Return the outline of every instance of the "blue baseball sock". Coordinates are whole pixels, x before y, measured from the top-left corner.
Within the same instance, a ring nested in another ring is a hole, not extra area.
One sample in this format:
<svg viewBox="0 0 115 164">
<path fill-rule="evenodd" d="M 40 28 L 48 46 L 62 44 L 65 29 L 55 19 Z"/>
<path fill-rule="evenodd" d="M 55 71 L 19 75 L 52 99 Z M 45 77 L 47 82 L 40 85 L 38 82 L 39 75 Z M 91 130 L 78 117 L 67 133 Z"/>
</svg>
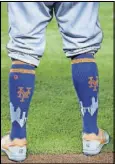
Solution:
<svg viewBox="0 0 115 164">
<path fill-rule="evenodd" d="M 97 66 L 95 62 L 94 56 L 91 54 L 82 54 L 72 58 L 72 77 L 74 86 L 79 100 L 81 111 L 83 123 L 83 132 L 86 133 L 93 133 L 98 134 L 97 118 L 98 108 L 98 90 L 99 86 L 98 81 L 98 71 Z"/>
<path fill-rule="evenodd" d="M 20 138 L 18 139 L 26 138 L 26 124 L 28 113 L 29 106 L 30 104 L 34 89 L 35 77 L 35 67 L 31 65 L 21 62 L 22 61 L 13 60 L 12 62 L 12 66 L 10 70 L 9 79 L 9 89 L 10 107 L 10 113 L 11 117 L 12 125 L 10 136 L 11 139 Z"/>
</svg>

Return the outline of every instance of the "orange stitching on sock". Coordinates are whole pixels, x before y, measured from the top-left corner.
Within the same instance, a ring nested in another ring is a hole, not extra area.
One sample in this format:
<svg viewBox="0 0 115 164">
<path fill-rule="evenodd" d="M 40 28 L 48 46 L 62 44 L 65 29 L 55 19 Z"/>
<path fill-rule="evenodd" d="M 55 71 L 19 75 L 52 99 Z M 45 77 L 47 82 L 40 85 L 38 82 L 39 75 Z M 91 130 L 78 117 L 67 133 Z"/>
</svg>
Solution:
<svg viewBox="0 0 115 164">
<path fill-rule="evenodd" d="M 20 102 L 25 102 L 25 99 L 28 99 L 31 93 L 31 89 L 33 88 L 26 87 L 24 90 L 24 87 L 18 87 L 19 90 L 17 92 L 18 96 L 17 96 L 20 100 Z M 26 88 L 26 92 L 25 90 Z"/>
<path fill-rule="evenodd" d="M 11 69 L 10 72 L 14 72 L 26 74 L 35 74 L 35 71 L 33 70 L 21 69 Z"/>
<path fill-rule="evenodd" d="M 88 80 L 89 78 L 88 85 L 89 83 L 89 88 L 92 88 L 94 90 L 92 91 L 97 91 L 98 85 L 98 77 L 97 75 L 95 80 L 94 77 L 89 77 Z"/>
<path fill-rule="evenodd" d="M 95 62 L 95 59 L 83 58 L 81 59 L 75 59 L 71 61 L 72 64 L 79 63 L 92 62 L 96 63 Z"/>
</svg>

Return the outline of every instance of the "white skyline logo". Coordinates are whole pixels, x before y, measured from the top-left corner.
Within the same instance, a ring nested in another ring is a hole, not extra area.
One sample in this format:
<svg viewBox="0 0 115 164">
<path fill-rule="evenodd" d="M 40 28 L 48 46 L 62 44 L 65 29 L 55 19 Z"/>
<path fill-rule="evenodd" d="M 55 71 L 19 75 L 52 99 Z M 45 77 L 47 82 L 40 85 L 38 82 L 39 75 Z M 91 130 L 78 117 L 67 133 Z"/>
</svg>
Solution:
<svg viewBox="0 0 115 164">
<path fill-rule="evenodd" d="M 98 98 L 96 102 L 95 97 L 92 97 L 92 103 L 90 107 L 83 107 L 83 104 L 81 100 L 80 102 L 81 110 L 82 116 L 83 114 L 83 117 L 87 110 L 91 115 L 92 117 L 98 108 Z"/>
<path fill-rule="evenodd" d="M 10 111 L 12 124 L 14 121 L 18 122 L 18 123 L 22 128 L 25 124 L 27 119 L 26 116 L 26 112 L 23 112 L 22 117 L 23 118 L 20 118 L 21 114 L 21 110 L 19 106 L 16 110 L 17 111 L 14 111 L 14 107 L 12 103 L 10 101 Z"/>
</svg>

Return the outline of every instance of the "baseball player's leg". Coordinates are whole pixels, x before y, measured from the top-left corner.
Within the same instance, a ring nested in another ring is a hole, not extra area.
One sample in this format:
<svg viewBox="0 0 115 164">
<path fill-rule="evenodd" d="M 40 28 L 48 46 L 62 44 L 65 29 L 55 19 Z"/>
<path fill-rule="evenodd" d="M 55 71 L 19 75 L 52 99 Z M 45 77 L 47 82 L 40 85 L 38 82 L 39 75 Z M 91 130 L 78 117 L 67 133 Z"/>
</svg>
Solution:
<svg viewBox="0 0 115 164">
<path fill-rule="evenodd" d="M 9 22 L 10 27 L 9 30 L 10 40 L 7 46 L 9 52 L 8 53 L 12 60 L 12 64 L 9 75 L 9 92 L 10 108 L 10 112 L 12 124 L 10 135 L 6 136 L 2 138 L 2 150 L 7 154 L 9 158 L 16 161 L 20 161 L 26 159 L 26 125 L 28 114 L 30 104 L 34 90 L 35 78 L 35 67 L 39 65 L 39 60 L 43 53 L 45 45 L 45 29 L 52 16 L 51 17 L 51 12 L 49 8 L 40 2 L 12 2 L 8 4 Z"/>
<path fill-rule="evenodd" d="M 12 125 L 10 136 L 10 139 L 13 140 L 16 138 L 22 139 L 25 138 L 26 140 L 26 123 L 27 119 L 28 111 L 32 97 L 34 91 L 35 77 L 35 66 L 33 65 L 16 60 L 12 60 L 12 64 L 9 75 L 9 89 L 10 107 L 10 113 L 11 117 Z"/>
<path fill-rule="evenodd" d="M 71 58 L 72 62 L 72 77 L 74 86 L 79 99 L 79 102 L 81 107 L 81 111 L 83 123 L 83 133 L 86 134 L 93 134 L 96 138 L 96 136 L 100 136 L 102 134 L 98 127 L 97 123 L 98 103 L 98 90 L 99 86 L 98 79 L 98 71 L 95 59 L 94 60 L 94 55 L 98 50 L 102 41 L 102 32 L 99 25 L 98 18 L 98 13 L 99 3 L 97 2 L 75 2 L 59 3 L 57 2 L 55 6 L 55 12 L 57 20 L 59 24 L 60 31 L 63 37 L 64 51 L 66 54 L 66 56 Z M 92 136 L 87 137 L 83 135 L 83 149 L 85 149 L 87 154 L 93 153 L 91 152 L 87 150 L 86 146 L 86 142 L 84 142 L 85 138 L 85 137 L 90 140 Z M 102 144 L 98 148 L 100 149 L 93 150 L 94 155 L 95 154 L 96 154 L 100 151 Z M 94 144 L 91 143 L 91 146 L 89 146 L 89 150 L 93 149 Z M 97 148 L 98 144 L 94 147 Z M 101 143 L 100 141 L 99 144 Z"/>
</svg>

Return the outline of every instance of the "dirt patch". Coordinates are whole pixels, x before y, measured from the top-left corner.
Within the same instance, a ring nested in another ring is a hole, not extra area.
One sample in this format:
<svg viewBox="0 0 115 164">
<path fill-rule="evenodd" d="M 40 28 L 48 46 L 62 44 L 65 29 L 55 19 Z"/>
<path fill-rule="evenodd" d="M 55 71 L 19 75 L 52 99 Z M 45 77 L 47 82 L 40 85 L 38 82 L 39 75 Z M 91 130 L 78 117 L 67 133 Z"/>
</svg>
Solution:
<svg viewBox="0 0 115 164">
<path fill-rule="evenodd" d="M 89 157 L 91 156 L 86 156 L 82 154 L 70 154 L 54 155 L 47 155 L 49 154 L 45 155 L 29 155 L 25 161 L 21 163 L 113 163 L 114 153 L 100 153 L 99 155 L 93 156 Z M 16 162 L 9 161 L 7 157 L 8 156 L 1 156 L 1 163 L 14 163 Z"/>
</svg>

